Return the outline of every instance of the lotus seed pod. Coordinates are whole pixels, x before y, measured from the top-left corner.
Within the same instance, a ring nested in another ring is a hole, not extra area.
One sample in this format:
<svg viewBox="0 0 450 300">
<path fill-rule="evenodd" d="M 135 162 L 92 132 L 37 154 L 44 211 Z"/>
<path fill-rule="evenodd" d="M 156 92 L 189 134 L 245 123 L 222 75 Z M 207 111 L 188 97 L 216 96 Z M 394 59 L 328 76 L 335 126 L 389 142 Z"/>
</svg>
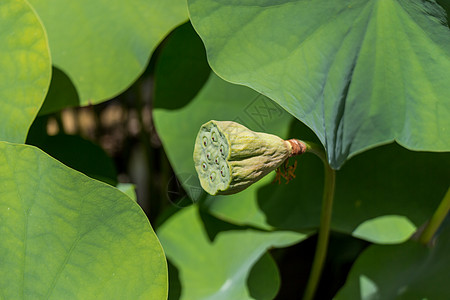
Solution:
<svg viewBox="0 0 450 300">
<path fill-rule="evenodd" d="M 243 190 L 277 168 L 300 147 L 304 153 L 304 150 L 301 145 L 292 140 L 286 141 L 274 135 L 270 134 L 254 132 L 242 125 L 231 121 L 216 121 L 212 120 L 202 125 L 197 136 L 193 155 L 196 170 L 198 174 L 202 188 L 211 195 L 224 194 L 233 194 Z"/>
</svg>

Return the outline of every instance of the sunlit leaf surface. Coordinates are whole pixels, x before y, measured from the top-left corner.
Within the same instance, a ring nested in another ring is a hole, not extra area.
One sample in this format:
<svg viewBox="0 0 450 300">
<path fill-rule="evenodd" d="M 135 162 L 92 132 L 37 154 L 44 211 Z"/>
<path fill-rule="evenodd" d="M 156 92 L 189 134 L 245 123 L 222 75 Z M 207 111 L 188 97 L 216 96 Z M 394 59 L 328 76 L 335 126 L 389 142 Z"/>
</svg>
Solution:
<svg viewBox="0 0 450 300">
<path fill-rule="evenodd" d="M 5 0 L 0 2 L 0 140 L 20 143 L 24 142 L 28 131 L 44 100 L 50 82 L 51 72 L 51 63 L 47 38 L 43 26 L 30 6 L 24 0 Z"/>
<path fill-rule="evenodd" d="M 43 22 L 48 33 L 53 64 L 66 74 L 73 83 L 78 93 L 80 106 L 92 103 L 98 103 L 109 99 L 123 91 L 133 83 L 145 69 L 151 54 L 160 42 L 173 28 L 187 20 L 187 12 L 185 0 L 160 0 L 102 1 L 80 0 L 76 1 L 60 0 L 30 0 Z M 45 107 L 49 111 L 58 109 L 58 101 L 53 101 L 53 107 Z M 67 100 L 61 99 L 64 105 Z"/>
<path fill-rule="evenodd" d="M 35 147 L 0 142 L 0 230 L 0 264 L 2 268 L 0 275 L 0 295 L 5 299 L 89 299 L 93 297 L 100 299 L 164 299 L 167 294 L 167 270 L 165 257 L 160 244 L 145 215 L 134 201 L 113 187 L 90 178 L 65 166 Z"/>
</svg>

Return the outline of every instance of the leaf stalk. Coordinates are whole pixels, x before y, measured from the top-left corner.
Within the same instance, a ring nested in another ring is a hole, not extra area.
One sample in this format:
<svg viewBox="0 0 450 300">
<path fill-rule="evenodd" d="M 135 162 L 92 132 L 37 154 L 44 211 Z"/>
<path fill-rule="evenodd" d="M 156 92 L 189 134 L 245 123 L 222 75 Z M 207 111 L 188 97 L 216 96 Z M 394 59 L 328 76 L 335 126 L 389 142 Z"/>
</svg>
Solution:
<svg viewBox="0 0 450 300">
<path fill-rule="evenodd" d="M 316 292 L 321 276 L 326 257 L 329 239 L 332 210 L 335 188 L 335 181 L 336 177 L 335 172 L 329 165 L 324 151 L 320 145 L 308 142 L 304 142 L 307 147 L 306 151 L 314 154 L 320 158 L 324 165 L 324 187 L 319 231 L 318 234 L 318 239 L 314 258 L 310 275 L 303 298 L 305 300 L 312 300 Z"/>
<path fill-rule="evenodd" d="M 419 238 L 419 242 L 425 245 L 429 244 L 447 215 L 450 209 L 450 187 L 446 193 L 435 212 L 426 226 Z"/>
</svg>

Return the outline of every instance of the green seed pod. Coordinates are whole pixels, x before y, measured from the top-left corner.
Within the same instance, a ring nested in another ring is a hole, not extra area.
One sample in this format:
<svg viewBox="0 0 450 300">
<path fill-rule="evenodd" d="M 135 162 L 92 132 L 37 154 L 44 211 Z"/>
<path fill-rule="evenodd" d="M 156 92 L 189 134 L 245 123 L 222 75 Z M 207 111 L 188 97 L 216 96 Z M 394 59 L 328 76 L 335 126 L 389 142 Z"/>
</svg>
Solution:
<svg viewBox="0 0 450 300">
<path fill-rule="evenodd" d="M 231 121 L 216 121 L 212 120 L 202 125 L 196 139 L 194 151 L 194 161 L 201 185 L 205 191 L 212 195 L 225 194 L 233 194 L 243 190 L 280 166 L 290 156 L 305 152 L 304 144 L 297 140 L 290 140 L 286 141 L 272 134 L 254 132 L 242 125 Z"/>
</svg>

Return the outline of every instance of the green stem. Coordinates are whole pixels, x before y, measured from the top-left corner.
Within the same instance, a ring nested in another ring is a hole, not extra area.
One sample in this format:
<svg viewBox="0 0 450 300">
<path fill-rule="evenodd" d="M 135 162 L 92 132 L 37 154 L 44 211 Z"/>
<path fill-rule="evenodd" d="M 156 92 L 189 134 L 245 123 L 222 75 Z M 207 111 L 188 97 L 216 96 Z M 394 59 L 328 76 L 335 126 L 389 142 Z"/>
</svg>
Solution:
<svg viewBox="0 0 450 300">
<path fill-rule="evenodd" d="M 447 192 L 429 222 L 426 226 L 419 238 L 419 242 L 425 245 L 429 244 L 438 229 L 444 220 L 448 213 L 450 209 L 450 187 Z"/>
<path fill-rule="evenodd" d="M 303 299 L 305 300 L 309 300 L 313 299 L 320 279 L 326 257 L 329 239 L 332 210 L 335 186 L 335 171 L 330 167 L 326 158 L 326 154 L 320 146 L 309 142 L 305 142 L 307 147 L 306 151 L 315 154 L 323 161 L 324 167 L 324 188 L 320 221 L 316 251 L 314 258 L 310 275 Z"/>
<path fill-rule="evenodd" d="M 302 141 L 306 146 L 306 152 L 312 153 L 319 157 L 322 161 L 323 162 L 325 167 L 329 166 L 326 155 L 322 147 L 319 145 L 315 143 Z"/>
</svg>

